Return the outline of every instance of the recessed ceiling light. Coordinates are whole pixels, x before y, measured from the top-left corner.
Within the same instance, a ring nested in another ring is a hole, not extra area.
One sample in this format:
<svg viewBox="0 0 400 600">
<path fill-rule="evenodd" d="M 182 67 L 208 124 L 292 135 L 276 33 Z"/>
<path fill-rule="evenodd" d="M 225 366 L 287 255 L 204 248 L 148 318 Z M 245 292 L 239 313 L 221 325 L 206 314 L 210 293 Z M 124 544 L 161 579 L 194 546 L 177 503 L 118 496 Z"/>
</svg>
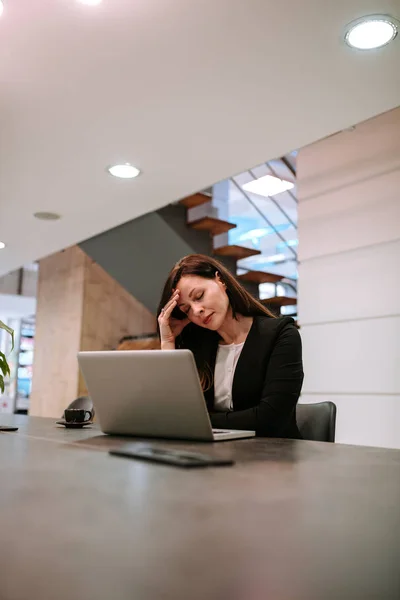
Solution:
<svg viewBox="0 0 400 600">
<path fill-rule="evenodd" d="M 59 214 L 50 212 L 36 212 L 35 214 L 34 212 L 34 217 L 40 220 L 44 220 L 51 221 L 58 220 L 62 217 Z"/>
<path fill-rule="evenodd" d="M 268 197 L 277 195 L 294 187 L 293 183 L 270 175 L 266 175 L 258 179 L 251 181 L 247 183 L 242 186 L 244 190 L 260 195 Z"/>
<path fill-rule="evenodd" d="M 369 15 L 353 21 L 347 25 L 345 32 L 345 41 L 351 47 L 360 50 L 369 50 L 379 48 L 388 44 L 395 38 L 398 32 L 399 22 L 395 19 L 386 15 Z"/>
<path fill-rule="evenodd" d="M 86 5 L 93 6 L 99 5 L 102 1 L 103 0 L 77 0 L 81 3 Z"/>
<path fill-rule="evenodd" d="M 0 250 L 5 248 L 6 246 L 6 244 L 5 243 L 0 241 Z"/>
<path fill-rule="evenodd" d="M 139 169 L 127 163 L 124 164 L 121 164 L 112 166 L 108 168 L 109 173 L 115 177 L 126 179 L 131 179 L 137 177 L 140 173 Z"/>
</svg>

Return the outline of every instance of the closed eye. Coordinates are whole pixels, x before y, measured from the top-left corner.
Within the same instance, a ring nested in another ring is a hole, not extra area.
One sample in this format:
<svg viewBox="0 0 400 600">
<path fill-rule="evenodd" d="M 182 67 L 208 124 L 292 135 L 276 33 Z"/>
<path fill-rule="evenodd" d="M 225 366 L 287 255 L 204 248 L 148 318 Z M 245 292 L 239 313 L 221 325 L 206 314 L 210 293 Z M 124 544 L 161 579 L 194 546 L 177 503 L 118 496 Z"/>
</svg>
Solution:
<svg viewBox="0 0 400 600">
<path fill-rule="evenodd" d="M 191 309 L 191 307 L 186 305 L 180 305 L 179 307 L 182 312 L 183 312 L 187 317 Z M 194 297 L 194 301 L 199 301 L 203 298 L 204 294 L 204 292 L 201 292 L 195 299 Z"/>
</svg>

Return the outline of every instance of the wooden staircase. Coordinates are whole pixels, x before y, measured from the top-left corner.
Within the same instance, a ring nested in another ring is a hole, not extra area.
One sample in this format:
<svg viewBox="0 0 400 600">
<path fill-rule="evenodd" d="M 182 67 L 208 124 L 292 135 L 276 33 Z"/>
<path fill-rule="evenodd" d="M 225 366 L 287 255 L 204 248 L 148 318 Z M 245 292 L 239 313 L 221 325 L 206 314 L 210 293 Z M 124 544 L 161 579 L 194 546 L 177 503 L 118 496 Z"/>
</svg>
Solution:
<svg viewBox="0 0 400 600">
<path fill-rule="evenodd" d="M 212 217 L 207 216 L 188 223 L 188 226 L 196 230 L 205 231 L 209 232 L 211 236 L 215 236 L 220 234 L 225 233 L 232 229 L 236 228 L 235 224 Z"/>
<path fill-rule="evenodd" d="M 202 205 L 206 203 L 211 202 L 212 198 L 209 196 L 205 194 L 201 193 L 197 193 L 192 195 L 181 200 L 180 199 L 180 203 L 188 209 L 196 207 Z"/>
<path fill-rule="evenodd" d="M 257 250 L 254 250 L 250 248 L 244 247 L 237 245 L 227 245 L 225 246 L 218 247 L 214 249 L 214 254 L 220 256 L 230 257 L 235 259 L 236 261 L 242 259 L 253 256 L 261 254 L 261 252 Z"/>
<path fill-rule="evenodd" d="M 205 216 L 193 221 L 187 221 L 187 226 L 195 230 L 207 232 L 212 237 L 228 232 L 232 229 L 237 228 L 235 224 L 210 216 Z M 276 284 L 283 280 L 283 276 L 273 274 L 260 271 L 249 271 L 236 277 L 241 282 L 250 290 L 258 289 L 258 286 L 263 283 L 271 283 Z M 259 250 L 254 249 L 238 245 L 225 245 L 214 248 L 214 255 L 236 262 L 242 259 L 262 254 Z M 261 300 L 262 304 L 273 310 L 280 312 L 281 306 L 297 305 L 297 299 L 283 296 L 275 296 L 275 297 Z M 203 193 L 197 193 L 180 200 L 180 204 L 188 210 L 202 205 L 211 202 L 212 198 L 208 195 Z"/>
<path fill-rule="evenodd" d="M 297 304 L 297 298 L 282 296 L 277 296 L 269 298 L 263 299 L 262 298 L 261 303 L 268 307 L 272 306 L 270 307 L 280 308 L 283 306 L 293 306 Z"/>
<path fill-rule="evenodd" d="M 297 305 L 297 298 L 282 296 L 276 296 L 272 297 L 263 299 L 259 301 L 272 312 L 278 315 L 281 314 L 281 308 L 284 306 L 293 306 Z M 297 319 L 297 314 L 289 314 L 288 316 L 292 317 Z"/>
<path fill-rule="evenodd" d="M 283 280 L 285 277 L 278 275 L 261 271 L 248 271 L 247 273 L 237 276 L 238 281 L 244 281 L 256 283 L 260 284 L 265 283 L 273 283 L 275 284 Z"/>
</svg>

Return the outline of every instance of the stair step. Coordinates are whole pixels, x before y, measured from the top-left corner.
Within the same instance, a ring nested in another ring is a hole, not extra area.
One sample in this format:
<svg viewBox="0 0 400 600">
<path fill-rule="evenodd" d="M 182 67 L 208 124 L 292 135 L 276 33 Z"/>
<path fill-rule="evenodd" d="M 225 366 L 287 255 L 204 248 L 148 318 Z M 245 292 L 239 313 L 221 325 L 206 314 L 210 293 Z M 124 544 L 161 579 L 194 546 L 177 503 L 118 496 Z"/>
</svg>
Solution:
<svg viewBox="0 0 400 600">
<path fill-rule="evenodd" d="M 248 272 L 238 276 L 237 277 L 238 280 L 260 284 L 265 283 L 277 283 L 285 277 L 278 275 L 261 271 L 248 271 Z"/>
<path fill-rule="evenodd" d="M 209 196 L 205 194 L 199 193 L 197 193 L 180 200 L 180 204 L 184 205 L 188 209 L 196 207 L 204 204 L 211 201 L 212 200 L 211 196 Z"/>
<path fill-rule="evenodd" d="M 262 298 L 261 303 L 267 306 L 281 307 L 284 306 L 296 305 L 297 303 L 297 298 L 281 296 L 275 296 L 275 297 L 263 299 Z"/>
<path fill-rule="evenodd" d="M 236 224 L 231 223 L 227 221 L 222 220 L 212 217 L 207 216 L 188 223 L 187 225 L 196 230 L 204 231 L 208 231 L 213 236 L 228 232 L 228 231 L 237 227 Z"/>
<path fill-rule="evenodd" d="M 243 259 L 251 256 L 260 255 L 261 251 L 237 245 L 228 245 L 214 248 L 214 254 L 221 256 L 231 257 L 237 260 Z"/>
</svg>

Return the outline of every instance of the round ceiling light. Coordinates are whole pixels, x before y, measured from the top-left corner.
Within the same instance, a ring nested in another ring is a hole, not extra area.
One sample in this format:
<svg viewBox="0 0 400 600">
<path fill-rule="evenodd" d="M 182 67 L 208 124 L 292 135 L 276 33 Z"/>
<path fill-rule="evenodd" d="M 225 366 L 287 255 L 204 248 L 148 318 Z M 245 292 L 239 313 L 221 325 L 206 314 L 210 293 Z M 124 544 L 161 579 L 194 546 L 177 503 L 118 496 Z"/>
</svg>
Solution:
<svg viewBox="0 0 400 600">
<path fill-rule="evenodd" d="M 6 244 L 5 243 L 0 241 L 0 250 L 5 248 L 6 246 Z"/>
<path fill-rule="evenodd" d="M 394 40 L 398 32 L 399 24 L 397 20 L 387 15 L 371 15 L 353 21 L 346 26 L 345 37 L 345 41 L 351 47 L 360 50 L 370 50 L 382 47 Z"/>
<path fill-rule="evenodd" d="M 58 220 L 62 217 L 59 214 L 50 212 L 36 212 L 35 214 L 34 212 L 34 217 L 40 220 L 53 221 Z"/>
<path fill-rule="evenodd" d="M 108 168 L 108 172 L 115 177 L 126 179 L 131 179 L 136 177 L 140 174 L 140 170 L 129 163 L 121 164 L 112 166 Z"/>
</svg>

